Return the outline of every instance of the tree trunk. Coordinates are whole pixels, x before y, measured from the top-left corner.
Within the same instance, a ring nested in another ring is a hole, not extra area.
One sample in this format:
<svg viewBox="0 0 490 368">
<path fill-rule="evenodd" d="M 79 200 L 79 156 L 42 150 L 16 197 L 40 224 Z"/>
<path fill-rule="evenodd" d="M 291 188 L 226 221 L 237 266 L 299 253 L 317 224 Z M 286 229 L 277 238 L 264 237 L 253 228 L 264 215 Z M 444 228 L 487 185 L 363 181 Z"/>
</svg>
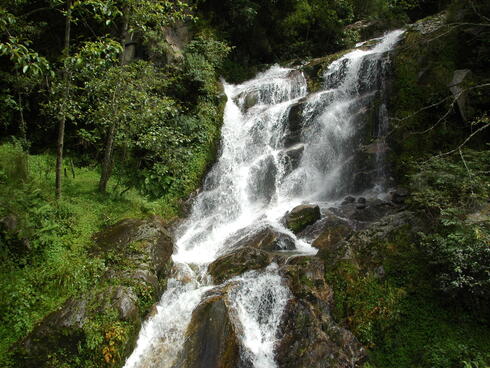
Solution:
<svg viewBox="0 0 490 368">
<path fill-rule="evenodd" d="M 63 159 L 64 137 L 66 120 L 66 107 L 69 96 L 69 72 L 64 66 L 63 73 L 63 80 L 64 86 L 62 99 L 61 116 L 58 127 L 57 150 L 56 168 L 55 191 L 57 201 L 61 198 L 61 194 Z M 67 0 L 67 13 L 65 21 L 65 29 L 64 50 L 63 52 L 65 60 L 70 54 L 71 23 L 72 11 L 72 0 Z"/>
<path fill-rule="evenodd" d="M 99 192 L 105 193 L 107 189 L 107 184 L 111 175 L 113 166 L 113 160 L 112 156 L 114 143 L 114 139 L 116 131 L 116 122 L 113 122 L 109 129 L 106 142 L 104 157 L 102 164 L 101 171 L 101 175 L 99 183 Z M 131 57 L 127 57 L 127 43 L 131 40 L 131 36 L 129 33 L 129 9 L 130 8 L 126 7 L 123 12 L 123 26 L 121 34 L 121 42 L 123 46 L 123 50 L 121 54 L 120 61 L 120 65 L 123 66 L 128 62 L 129 62 Z"/>
<path fill-rule="evenodd" d="M 116 127 L 116 124 L 112 124 L 107 137 L 105 150 L 100 180 L 99 183 L 99 191 L 104 194 L 106 191 L 108 181 L 112 172 L 112 155 L 114 139 Z"/>
</svg>

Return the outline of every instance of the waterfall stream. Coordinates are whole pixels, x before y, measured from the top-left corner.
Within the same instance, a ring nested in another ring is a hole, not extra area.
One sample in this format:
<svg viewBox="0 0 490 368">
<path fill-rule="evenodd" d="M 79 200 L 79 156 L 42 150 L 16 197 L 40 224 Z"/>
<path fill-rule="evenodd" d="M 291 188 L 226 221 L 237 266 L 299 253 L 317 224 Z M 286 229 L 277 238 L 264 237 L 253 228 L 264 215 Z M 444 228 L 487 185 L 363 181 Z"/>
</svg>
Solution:
<svg viewBox="0 0 490 368">
<path fill-rule="evenodd" d="M 323 208 L 333 205 L 344 195 L 355 192 L 383 193 L 387 188 L 384 167 L 384 143 L 381 136 L 387 131 L 387 111 L 383 99 L 385 75 L 389 61 L 388 53 L 400 38 L 402 31 L 392 31 L 369 47 L 363 44 L 332 63 L 323 74 L 324 84 L 319 92 L 308 94 L 307 83 L 302 71 L 275 66 L 242 85 L 223 84 L 227 98 L 219 159 L 206 177 L 201 193 L 194 200 L 190 216 L 177 228 L 173 262 L 173 272 L 155 314 L 144 323 L 139 336 L 136 348 L 125 364 L 125 368 L 173 368 L 185 341 L 185 333 L 193 312 L 207 292 L 217 287 L 207 272 L 208 265 L 232 250 L 235 240 L 259 228 L 271 228 L 293 240 L 295 252 L 302 254 L 315 254 L 316 250 L 283 226 L 281 219 L 286 212 L 303 203 L 314 203 Z M 233 286 L 227 295 L 229 308 L 233 309 L 235 329 L 240 332 L 241 354 L 255 368 L 277 368 L 274 358 L 274 347 L 278 338 L 277 329 L 287 302 L 292 295 L 281 278 L 277 265 L 273 263 L 264 270 L 250 271 L 224 282 Z M 368 176 L 359 177 L 355 153 L 363 142 L 361 130 L 365 128 L 365 113 L 374 102 L 379 105 L 375 119 L 377 125 L 371 128 L 375 140 L 372 146 L 376 156 L 373 167 Z"/>
</svg>

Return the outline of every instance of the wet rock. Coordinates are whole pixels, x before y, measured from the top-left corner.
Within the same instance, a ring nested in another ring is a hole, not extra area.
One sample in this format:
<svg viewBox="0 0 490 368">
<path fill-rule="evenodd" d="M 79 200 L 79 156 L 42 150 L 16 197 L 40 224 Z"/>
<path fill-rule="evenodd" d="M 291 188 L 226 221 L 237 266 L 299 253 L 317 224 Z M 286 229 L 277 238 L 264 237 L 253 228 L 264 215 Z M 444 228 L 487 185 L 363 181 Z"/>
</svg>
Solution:
<svg viewBox="0 0 490 368">
<path fill-rule="evenodd" d="M 339 218 L 332 215 L 328 215 L 323 221 L 323 228 L 321 232 L 312 244 L 314 247 L 319 249 L 319 255 L 329 251 L 333 247 L 341 241 L 348 237 L 352 233 L 353 229 L 351 225 L 345 220 Z"/>
<path fill-rule="evenodd" d="M 408 190 L 404 188 L 399 188 L 394 191 L 390 192 L 391 201 L 396 204 L 403 204 L 410 194 Z"/>
<path fill-rule="evenodd" d="M 383 69 L 388 61 L 388 54 L 382 55 L 375 53 L 364 56 L 362 60 L 359 70 L 359 79 L 358 83 L 357 88 L 359 94 L 363 94 L 378 90 L 382 88 L 382 83 L 384 82 L 384 78 L 378 77 L 373 79 L 373 76 L 382 76 L 384 71 Z"/>
<path fill-rule="evenodd" d="M 246 112 L 249 109 L 256 105 L 259 101 L 260 96 L 260 92 L 256 90 L 253 90 L 249 91 L 245 91 L 241 93 L 234 98 L 234 102 L 241 108 L 242 112 Z"/>
<path fill-rule="evenodd" d="M 334 215 L 354 221 L 359 222 L 374 222 L 386 215 L 396 212 L 399 209 L 393 203 L 377 199 L 366 199 L 366 201 L 361 201 L 361 203 L 351 203 L 343 204 L 339 207 L 330 209 Z"/>
<path fill-rule="evenodd" d="M 276 180 L 277 170 L 273 156 L 269 156 L 259 162 L 250 169 L 249 180 L 248 184 L 249 190 L 249 195 L 251 200 L 263 203 L 269 203 L 276 191 Z"/>
<path fill-rule="evenodd" d="M 330 305 L 333 301 L 331 290 L 325 282 L 323 263 L 320 259 L 313 257 L 299 257 L 292 260 L 290 264 L 284 267 L 284 274 L 294 298 L 289 301 L 280 326 L 280 333 L 281 339 L 276 350 L 276 356 L 279 367 L 287 368 L 354 367 L 364 359 L 365 351 L 361 345 L 351 333 L 337 324 L 330 315 Z"/>
<path fill-rule="evenodd" d="M 280 154 L 281 159 L 284 160 L 285 165 L 287 173 L 288 173 L 296 169 L 299 165 L 305 148 L 303 144 L 297 144 L 287 149 L 283 150 Z"/>
<path fill-rule="evenodd" d="M 291 250 L 295 250 L 295 241 L 289 236 L 279 232 L 269 227 L 266 227 L 254 232 L 250 229 L 244 229 L 245 235 L 238 240 L 235 240 L 235 243 L 231 245 L 231 248 L 239 248 L 248 247 L 255 248 L 270 252 L 274 251 Z"/>
<path fill-rule="evenodd" d="M 288 148 L 297 144 L 301 143 L 301 133 L 303 126 L 304 121 L 303 116 L 303 112 L 305 101 L 301 100 L 291 106 L 288 112 L 287 121 L 287 126 L 286 131 L 283 138 L 284 147 Z"/>
<path fill-rule="evenodd" d="M 357 199 L 356 209 L 365 209 L 367 205 L 366 203 L 367 203 L 365 198 L 361 197 Z"/>
<path fill-rule="evenodd" d="M 215 283 L 219 284 L 233 277 L 248 271 L 264 268 L 269 265 L 273 258 L 271 254 L 260 249 L 249 247 L 245 247 L 236 250 L 217 259 L 209 265 L 208 270 L 209 274 L 213 277 Z"/>
<path fill-rule="evenodd" d="M 296 207 L 286 214 L 284 219 L 286 226 L 290 230 L 295 233 L 299 233 L 308 226 L 316 222 L 321 216 L 320 209 L 318 205 L 314 205 L 304 204 Z"/>
<path fill-rule="evenodd" d="M 347 198 L 346 196 L 341 204 L 344 205 L 352 203 L 354 203 L 356 199 L 355 198 L 351 196 L 347 196 Z"/>
<path fill-rule="evenodd" d="M 194 310 L 190 324 L 186 332 L 186 341 L 182 351 L 173 367 L 176 368 L 234 368 L 238 366 L 240 361 L 240 354 L 238 338 L 234 330 L 233 324 L 225 302 L 225 297 L 223 293 L 209 296 Z"/>
</svg>

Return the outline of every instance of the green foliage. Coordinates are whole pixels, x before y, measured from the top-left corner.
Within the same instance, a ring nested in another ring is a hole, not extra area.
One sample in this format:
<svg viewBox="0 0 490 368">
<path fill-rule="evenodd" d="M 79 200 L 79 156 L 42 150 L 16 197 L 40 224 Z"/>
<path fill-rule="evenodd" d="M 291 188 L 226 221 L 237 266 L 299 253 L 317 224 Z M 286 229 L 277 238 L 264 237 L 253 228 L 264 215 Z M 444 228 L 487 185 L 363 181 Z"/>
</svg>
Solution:
<svg viewBox="0 0 490 368">
<path fill-rule="evenodd" d="M 490 247 L 490 229 L 488 225 L 488 206 L 486 202 L 490 195 L 490 154 L 488 150 L 481 151 L 465 150 L 456 155 L 432 159 L 421 165 L 411 179 L 415 192 L 413 197 L 414 205 L 425 210 L 427 214 L 433 218 L 434 228 L 432 233 L 424 235 L 423 242 L 435 268 L 439 283 L 442 290 L 454 296 L 464 296 L 488 299 L 490 287 Z"/>
<path fill-rule="evenodd" d="M 327 274 L 328 281 L 335 286 L 335 308 L 334 312 L 337 319 L 342 320 L 364 345 L 370 347 L 374 346 L 377 339 L 383 332 L 400 318 L 400 301 L 405 297 L 405 290 L 397 287 L 391 282 L 381 280 L 376 276 L 372 274 L 363 275 L 357 268 L 348 263 L 342 263 L 335 271 Z"/>
<path fill-rule="evenodd" d="M 48 155 L 28 156 L 17 143 L 0 145 L 0 219 L 15 218 L 16 226 L 8 229 L 0 224 L 0 337 L 0 366 L 6 365 L 7 351 L 10 345 L 27 334 L 38 321 L 61 305 L 67 298 L 93 288 L 106 268 L 106 260 L 89 254 L 93 234 L 101 228 L 123 218 L 144 216 L 152 212 L 172 216 L 176 203 L 170 203 L 168 198 L 155 202 L 149 202 L 132 190 L 128 191 L 123 198 L 114 195 L 102 196 L 97 194 L 98 173 L 95 169 L 74 167 L 75 177 L 65 177 L 65 195 L 63 200 L 57 203 L 52 196 L 52 183 L 54 179 L 53 156 Z M 21 162 L 19 166 L 12 163 Z M 116 183 L 110 182 L 112 188 Z"/>
<path fill-rule="evenodd" d="M 327 258 L 326 278 L 333 287 L 334 303 L 333 313 L 335 318 L 345 324 L 368 348 L 368 362 L 363 368 L 410 368 L 414 367 L 431 368 L 463 367 L 465 363 L 472 362 L 486 368 L 490 362 L 490 335 L 486 321 L 478 321 L 462 300 L 447 301 L 434 286 L 431 258 L 426 252 L 425 246 L 413 237 L 414 230 L 407 226 L 400 228 L 383 239 L 372 238 L 365 246 L 368 254 L 375 254 L 378 259 L 375 263 L 363 253 L 354 252 L 354 258 L 330 265 Z M 373 272 L 380 264 L 386 272 L 382 277 Z"/>
</svg>

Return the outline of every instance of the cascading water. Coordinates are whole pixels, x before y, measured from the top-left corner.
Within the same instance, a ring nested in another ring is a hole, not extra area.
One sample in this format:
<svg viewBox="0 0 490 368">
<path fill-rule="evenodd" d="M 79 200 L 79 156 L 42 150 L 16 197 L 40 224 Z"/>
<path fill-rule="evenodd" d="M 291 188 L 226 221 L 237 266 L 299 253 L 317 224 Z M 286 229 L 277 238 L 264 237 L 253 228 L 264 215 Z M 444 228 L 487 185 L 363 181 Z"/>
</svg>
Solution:
<svg viewBox="0 0 490 368">
<path fill-rule="evenodd" d="M 394 31 L 381 38 L 377 44 L 370 48 L 363 45 L 332 63 L 324 73 L 324 86 L 320 92 L 308 95 L 306 79 L 300 71 L 276 66 L 241 85 L 224 85 L 228 100 L 225 110 L 220 157 L 207 177 L 202 191 L 194 201 L 191 214 L 176 232 L 176 243 L 173 256 L 174 270 L 154 316 L 147 320 L 140 333 L 136 348 L 126 363 L 125 368 L 173 368 L 185 341 L 185 332 L 193 312 L 205 293 L 215 287 L 206 271 L 209 264 L 233 249 L 236 240 L 261 228 L 268 227 L 293 239 L 296 252 L 313 255 L 317 250 L 285 228 L 280 220 L 285 212 L 302 203 L 330 204 L 342 195 L 355 191 L 368 190 L 383 184 L 382 134 L 386 131 L 387 113 L 382 101 L 384 78 L 389 60 L 385 55 L 399 39 L 403 31 Z M 282 279 L 277 265 L 273 264 L 261 271 L 251 271 L 227 281 L 232 286 L 227 295 L 229 308 L 233 309 L 235 327 L 240 333 L 242 358 L 256 368 L 275 368 L 274 349 L 277 338 L 277 329 L 290 294 Z M 375 175 L 357 185 L 355 152 L 362 143 L 359 133 L 365 120 L 363 116 L 374 100 L 381 100 L 376 119 L 378 123 L 372 135 L 376 140 Z"/>
</svg>

